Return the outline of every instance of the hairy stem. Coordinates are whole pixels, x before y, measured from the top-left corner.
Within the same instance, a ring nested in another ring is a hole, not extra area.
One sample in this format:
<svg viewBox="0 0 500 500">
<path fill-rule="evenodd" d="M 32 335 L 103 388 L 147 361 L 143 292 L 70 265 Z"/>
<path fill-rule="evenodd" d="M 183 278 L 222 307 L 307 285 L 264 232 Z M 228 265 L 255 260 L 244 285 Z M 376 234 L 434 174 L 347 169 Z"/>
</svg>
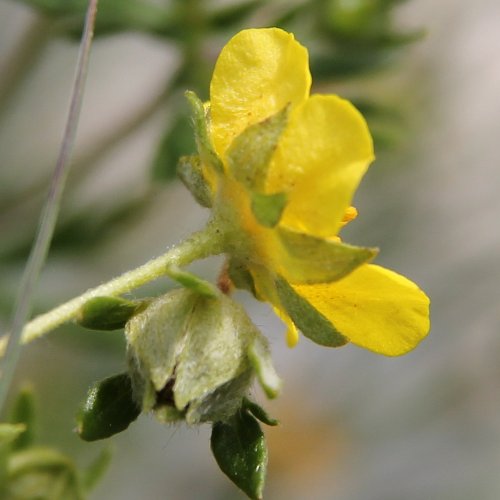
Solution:
<svg viewBox="0 0 500 500">
<path fill-rule="evenodd" d="M 22 332 L 21 343 L 28 343 L 42 336 L 76 317 L 80 309 L 89 299 L 100 296 L 117 296 L 128 292 L 145 284 L 168 274 L 169 266 L 185 266 L 195 260 L 202 259 L 212 255 L 221 254 L 224 250 L 224 237 L 215 224 L 208 224 L 206 229 L 196 233 L 180 244 L 172 248 L 164 254 L 150 261 L 145 264 L 95 288 L 89 290 L 77 297 L 34 319 L 25 326 Z M 0 354 L 3 346 L 0 342 Z"/>
</svg>

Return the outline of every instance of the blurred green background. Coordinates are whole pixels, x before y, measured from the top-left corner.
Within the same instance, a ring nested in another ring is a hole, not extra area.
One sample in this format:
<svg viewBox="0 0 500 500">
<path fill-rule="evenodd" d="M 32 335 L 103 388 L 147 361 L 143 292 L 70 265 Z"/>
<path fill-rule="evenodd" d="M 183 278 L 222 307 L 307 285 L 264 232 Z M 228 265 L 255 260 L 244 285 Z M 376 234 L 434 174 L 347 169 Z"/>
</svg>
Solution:
<svg viewBox="0 0 500 500">
<path fill-rule="evenodd" d="M 343 232 L 348 242 L 380 246 L 379 263 L 415 279 L 432 299 L 432 332 L 413 353 L 398 359 L 380 357 L 351 346 L 329 351 L 303 339 L 293 351 L 284 345 L 282 324 L 267 307 L 238 292 L 256 323 L 270 338 L 277 368 L 286 383 L 280 399 L 269 403 L 258 391 L 255 396 L 282 424 L 277 428 L 266 428 L 270 453 L 267 499 L 402 500 L 497 500 L 500 496 L 500 230 L 500 163 L 497 156 L 500 76 L 498 61 L 500 5 L 497 0 L 399 1 L 395 0 L 231 1 L 102 0 L 73 166 L 52 250 L 37 290 L 35 308 L 39 313 L 150 258 L 202 226 L 208 216 L 173 177 L 176 157 L 193 149 L 187 129 L 183 89 L 192 88 L 205 98 L 215 57 L 228 38 L 242 27 L 280 25 L 290 30 L 310 49 L 315 91 L 336 93 L 352 99 L 366 113 L 376 140 L 377 158 L 355 198 L 361 216 Z M 76 58 L 85 1 L 1 1 L 0 6 L 0 332 L 5 329 L 62 135 Z M 125 432 L 111 439 L 114 455 L 110 470 L 90 498 L 131 500 L 190 499 L 216 500 L 244 498 L 218 469 L 209 451 L 209 428 L 165 427 L 144 415 Z M 91 383 L 125 368 L 124 343 L 120 333 L 90 333 L 70 325 L 24 349 L 14 389 L 29 380 L 37 393 L 40 442 L 59 447 L 85 466 L 104 443 L 83 444 L 73 431 L 75 414 Z M 208 278 L 217 275 L 219 259 L 195 265 L 193 269 Z M 172 284 L 162 279 L 136 294 L 160 293 Z"/>
</svg>

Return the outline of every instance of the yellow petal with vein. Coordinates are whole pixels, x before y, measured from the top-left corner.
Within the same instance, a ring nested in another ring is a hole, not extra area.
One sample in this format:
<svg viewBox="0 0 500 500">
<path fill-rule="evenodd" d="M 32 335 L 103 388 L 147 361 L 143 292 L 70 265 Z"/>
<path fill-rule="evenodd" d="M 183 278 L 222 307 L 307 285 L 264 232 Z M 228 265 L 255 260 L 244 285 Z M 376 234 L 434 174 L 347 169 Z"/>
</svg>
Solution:
<svg viewBox="0 0 500 500">
<path fill-rule="evenodd" d="M 354 193 L 361 179 L 374 157 L 372 139 L 365 121 L 361 114 L 349 102 L 334 95 L 314 95 L 290 114 L 289 123 L 282 136 L 268 171 L 268 178 L 266 188 L 268 192 L 287 192 L 289 201 L 283 215 L 282 224 L 287 227 L 316 236 L 327 237 L 335 235 L 340 228 L 344 215 L 349 207 Z"/>
<path fill-rule="evenodd" d="M 380 354 L 395 356 L 403 354 L 413 349 L 427 335 L 429 328 L 429 299 L 417 285 L 406 278 L 390 270 L 374 265 L 363 265 L 342 280 L 333 283 L 307 286 L 293 286 L 296 292 L 306 299 L 320 312 L 330 320 L 334 327 L 355 344 Z"/>
<path fill-rule="evenodd" d="M 250 125 L 259 122 L 283 109 L 289 103 L 293 106 L 305 100 L 309 93 L 311 83 L 307 50 L 295 40 L 293 35 L 277 28 L 243 30 L 233 37 L 222 50 L 215 66 L 210 88 L 212 138 L 216 150 L 221 157 L 234 138 Z"/>
</svg>

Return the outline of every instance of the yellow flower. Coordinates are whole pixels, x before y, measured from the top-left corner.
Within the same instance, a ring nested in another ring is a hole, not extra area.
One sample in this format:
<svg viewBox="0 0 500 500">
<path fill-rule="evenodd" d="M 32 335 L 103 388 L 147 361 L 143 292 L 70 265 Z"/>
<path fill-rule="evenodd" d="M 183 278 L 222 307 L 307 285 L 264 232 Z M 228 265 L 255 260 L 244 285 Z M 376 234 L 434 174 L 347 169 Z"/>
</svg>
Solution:
<svg viewBox="0 0 500 500">
<path fill-rule="evenodd" d="M 372 140 L 364 118 L 349 102 L 334 95 L 309 95 L 311 81 L 307 51 L 288 33 L 276 28 L 245 30 L 236 35 L 223 49 L 216 63 L 210 89 L 210 102 L 205 109 L 209 118 L 205 139 L 201 133 L 198 138 L 203 173 L 210 186 L 214 215 L 229 228 L 228 251 L 230 258 L 230 274 L 237 285 L 251 287 L 258 298 L 269 301 L 288 326 L 288 345 L 297 343 L 297 330 L 321 345 L 336 346 L 350 342 L 384 355 L 400 355 L 414 348 L 429 330 L 429 299 L 415 284 L 392 271 L 367 263 L 376 255 L 376 250 L 345 245 L 337 236 L 341 226 L 357 214 L 350 204 L 356 188 L 374 157 Z"/>
</svg>

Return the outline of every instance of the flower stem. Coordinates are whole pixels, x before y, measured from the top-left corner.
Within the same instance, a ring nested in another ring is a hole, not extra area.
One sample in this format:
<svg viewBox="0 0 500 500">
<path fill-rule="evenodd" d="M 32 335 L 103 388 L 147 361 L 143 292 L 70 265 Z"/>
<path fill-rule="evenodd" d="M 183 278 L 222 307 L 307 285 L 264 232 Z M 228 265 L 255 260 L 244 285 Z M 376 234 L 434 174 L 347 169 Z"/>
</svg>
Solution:
<svg viewBox="0 0 500 500">
<path fill-rule="evenodd" d="M 22 331 L 21 343 L 28 343 L 46 334 L 66 322 L 75 318 L 79 310 L 89 299 L 99 296 L 114 296 L 124 294 L 149 282 L 166 275 L 169 267 L 174 265 L 179 266 L 184 266 L 196 260 L 224 252 L 224 239 L 221 233 L 215 225 L 209 224 L 205 229 L 194 234 L 180 244 L 172 248 L 162 255 L 133 270 L 129 271 L 110 281 L 90 290 L 44 314 L 40 315 L 27 324 Z M 0 352 L 4 346 L 0 345 Z"/>
</svg>

